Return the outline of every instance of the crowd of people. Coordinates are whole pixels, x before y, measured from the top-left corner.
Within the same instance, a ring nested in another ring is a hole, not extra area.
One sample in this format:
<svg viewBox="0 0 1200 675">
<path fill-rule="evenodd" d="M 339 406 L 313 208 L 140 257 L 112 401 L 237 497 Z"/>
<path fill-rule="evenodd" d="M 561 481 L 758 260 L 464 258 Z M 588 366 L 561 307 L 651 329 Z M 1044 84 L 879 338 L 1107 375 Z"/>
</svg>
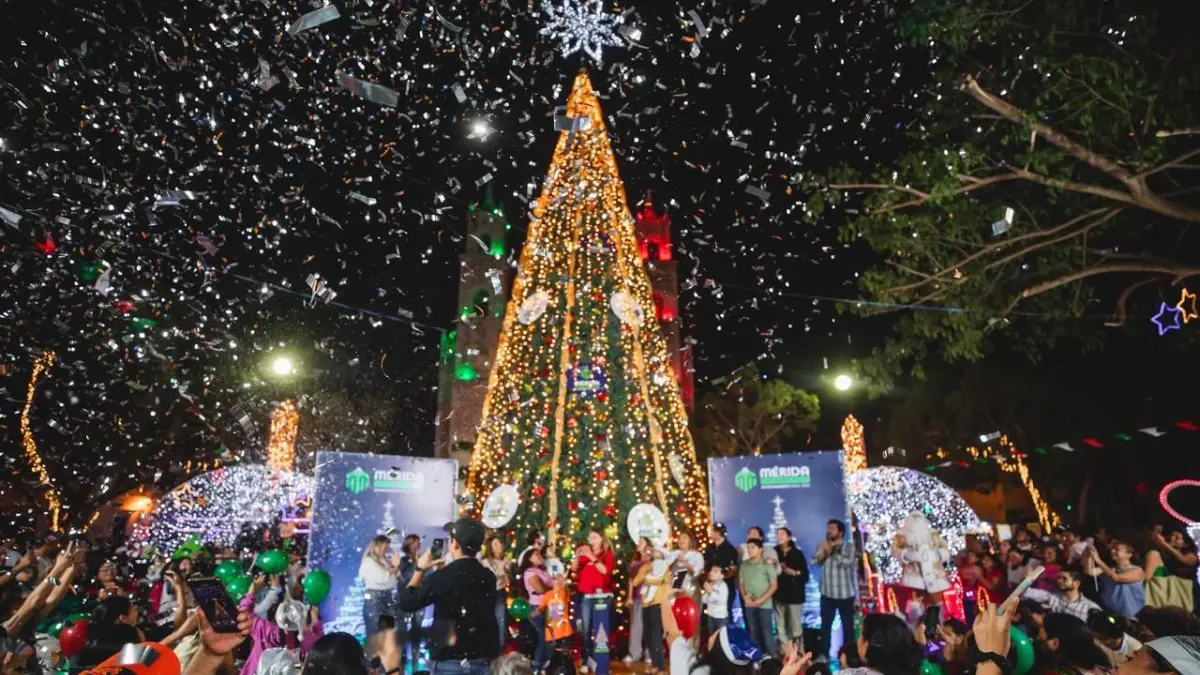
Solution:
<svg viewBox="0 0 1200 675">
<path fill-rule="evenodd" d="M 171 556 L 147 555 L 52 535 L 0 542 L 0 674 L 112 672 L 157 666 L 162 673 L 268 675 L 343 673 L 466 675 L 588 672 L 615 644 L 594 641 L 596 622 L 627 626 L 626 668 L 673 675 L 767 675 L 844 670 L 855 675 L 1003 674 L 1046 673 L 1200 673 L 1200 621 L 1195 617 L 1197 550 L 1184 531 L 1158 529 L 1117 537 L 1101 529 L 1084 538 L 1063 527 L 1044 537 L 1020 528 L 1006 541 L 972 538 L 954 565 L 964 591 L 966 619 L 943 616 L 933 624 L 898 613 L 860 613 L 859 592 L 862 556 L 845 522 L 830 521 L 816 551 L 802 552 L 787 527 L 767 534 L 752 526 L 738 546 L 723 525 L 713 524 L 703 550 L 684 532 L 664 546 L 644 538 L 629 559 L 622 560 L 604 533 L 592 530 L 576 547 L 531 531 L 515 556 L 477 521 L 464 518 L 448 525 L 445 551 L 439 555 L 410 535 L 393 552 L 390 538 L 379 536 L 365 545 L 359 573 L 364 586 L 363 622 L 367 638 L 325 632 L 319 607 L 304 601 L 305 562 L 296 545 L 285 573 L 258 575 L 237 604 L 236 629 L 215 630 L 191 586 L 228 560 L 248 568 L 258 546 L 198 549 Z M 803 612 L 811 574 L 819 593 L 820 627 L 806 635 Z M 1001 604 L 1035 569 L 1042 572 L 1022 595 Z M 830 653 L 835 616 L 842 623 L 842 650 Z M 678 609 L 691 603 L 694 615 Z"/>
</svg>

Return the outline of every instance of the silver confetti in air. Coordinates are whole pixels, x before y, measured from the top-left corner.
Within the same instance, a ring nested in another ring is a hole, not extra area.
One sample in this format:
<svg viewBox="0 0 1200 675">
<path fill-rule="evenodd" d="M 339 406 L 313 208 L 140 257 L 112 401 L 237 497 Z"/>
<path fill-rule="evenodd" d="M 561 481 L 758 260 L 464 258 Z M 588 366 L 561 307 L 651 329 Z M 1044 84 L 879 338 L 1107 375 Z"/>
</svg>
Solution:
<svg viewBox="0 0 1200 675">
<path fill-rule="evenodd" d="M 1013 223 L 1015 213 L 1013 208 L 1009 207 L 1005 209 L 1005 217 L 991 224 L 991 227 L 993 236 L 998 236 L 1008 231 Z"/>
<path fill-rule="evenodd" d="M 331 4 L 316 10 L 310 11 L 302 16 L 290 25 L 287 31 L 290 35 L 295 35 L 299 33 L 316 27 L 334 20 L 341 16 L 337 7 Z"/>
<path fill-rule="evenodd" d="M 196 193 L 189 191 L 166 190 L 156 201 L 155 205 L 155 209 L 171 206 L 179 206 L 183 200 L 196 200 Z"/>
<path fill-rule="evenodd" d="M 763 201 L 764 206 L 769 205 L 770 197 L 770 193 L 756 186 L 751 185 L 747 185 L 744 191 L 759 198 Z"/>
<path fill-rule="evenodd" d="M 359 97 L 378 104 L 394 108 L 398 106 L 399 95 L 395 90 L 370 82 L 356 78 L 342 72 L 337 72 L 338 85 Z"/>
</svg>

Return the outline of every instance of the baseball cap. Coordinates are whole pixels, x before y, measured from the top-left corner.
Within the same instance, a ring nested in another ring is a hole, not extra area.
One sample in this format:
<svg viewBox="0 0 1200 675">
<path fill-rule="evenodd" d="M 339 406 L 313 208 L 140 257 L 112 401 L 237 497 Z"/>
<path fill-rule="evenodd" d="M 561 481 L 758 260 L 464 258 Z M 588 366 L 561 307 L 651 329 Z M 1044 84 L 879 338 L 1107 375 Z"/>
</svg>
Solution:
<svg viewBox="0 0 1200 675">
<path fill-rule="evenodd" d="M 722 535 L 727 535 L 727 526 L 723 523 L 717 522 L 712 524 L 712 529 Z"/>
<path fill-rule="evenodd" d="M 446 524 L 444 528 L 451 538 L 458 542 L 464 553 L 473 554 L 480 550 L 485 539 L 486 531 L 483 525 L 479 521 L 469 518 L 461 518 L 455 521 Z"/>
</svg>

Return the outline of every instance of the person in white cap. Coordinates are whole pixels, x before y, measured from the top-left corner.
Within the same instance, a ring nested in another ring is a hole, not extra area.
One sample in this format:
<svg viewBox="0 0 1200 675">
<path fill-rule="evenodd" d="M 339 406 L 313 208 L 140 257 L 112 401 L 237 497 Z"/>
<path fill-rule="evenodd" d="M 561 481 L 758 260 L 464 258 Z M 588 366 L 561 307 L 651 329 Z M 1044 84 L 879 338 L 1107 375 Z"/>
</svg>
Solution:
<svg viewBox="0 0 1200 675">
<path fill-rule="evenodd" d="M 1167 673 L 1177 673 L 1181 675 L 1200 675 L 1200 637 L 1188 635 L 1159 638 L 1147 643 L 1127 662 L 1115 671 L 1117 675 L 1157 675 Z"/>
</svg>

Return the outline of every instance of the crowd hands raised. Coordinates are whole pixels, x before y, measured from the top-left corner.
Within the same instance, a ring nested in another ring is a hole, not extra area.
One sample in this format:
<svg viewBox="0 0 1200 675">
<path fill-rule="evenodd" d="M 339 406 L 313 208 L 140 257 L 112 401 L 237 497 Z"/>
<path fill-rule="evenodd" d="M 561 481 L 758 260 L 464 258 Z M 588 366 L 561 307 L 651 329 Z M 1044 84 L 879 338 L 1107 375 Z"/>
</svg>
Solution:
<svg viewBox="0 0 1200 675">
<path fill-rule="evenodd" d="M 631 560 L 614 560 L 613 547 L 600 532 L 592 532 L 564 565 L 539 532 L 528 533 L 526 548 L 514 558 L 476 522 L 464 519 L 448 526 L 447 550 L 438 558 L 411 536 L 394 555 L 386 538 L 367 545 L 361 575 L 368 586 L 363 619 L 373 637 L 364 645 L 347 633 L 324 634 L 318 607 L 303 602 L 304 561 L 293 553 L 287 572 L 256 577 L 222 633 L 199 607 L 188 583 L 227 560 L 245 560 L 255 551 L 201 550 L 170 560 L 137 557 L 74 540 L 0 541 L 0 675 L 103 673 L 286 675 L 400 675 L 423 638 L 431 641 L 428 669 L 436 675 L 523 675 L 586 672 L 592 649 L 590 627 L 620 571 L 629 584 L 624 593 L 631 642 L 626 666 L 679 675 L 796 675 L 840 670 L 855 675 L 1179 674 L 1200 675 L 1200 622 L 1195 615 L 1196 545 L 1181 531 L 1154 529 L 1137 536 L 1113 537 L 1102 529 L 1083 539 L 1062 528 L 1042 540 L 1022 529 L 1009 541 L 972 540 L 955 564 L 965 591 L 967 622 L 951 618 L 929 626 L 899 612 L 867 614 L 855 632 L 859 556 L 842 523 L 830 521 L 826 538 L 809 557 L 797 549 L 785 527 L 775 533 L 776 546 L 766 545 L 763 530 L 752 527 L 739 547 L 729 540 L 725 527 L 714 525 L 704 552 L 685 534 L 663 548 L 643 539 Z M 805 650 L 801 608 L 811 565 L 819 581 L 823 628 L 810 651 Z M 828 664 L 829 628 L 838 613 L 844 619 L 844 649 Z M 1044 570 L 1030 589 L 1008 595 L 1036 568 Z M 735 596 L 744 610 L 745 628 L 730 624 Z M 505 615 L 534 627 L 519 641 Z M 420 616 L 433 604 L 433 628 L 420 637 Z"/>
<path fill-rule="evenodd" d="M 223 549 L 200 547 L 173 556 L 133 555 L 125 549 L 90 543 L 84 538 L 62 539 L 52 535 L 0 540 L 0 675 L 105 674 L 205 675 L 270 672 L 274 675 L 342 673 L 367 675 L 368 664 L 356 639 L 344 634 L 323 635 L 318 608 L 303 602 L 302 584 L 306 571 L 301 557 L 293 554 L 284 573 L 257 575 L 236 605 L 226 596 L 231 611 L 224 621 L 210 620 L 192 590 L 192 584 L 212 575 L 219 563 L 231 561 L 240 568 L 247 567 L 257 548 Z M 350 643 L 357 651 L 357 661 L 345 658 Z"/>
</svg>

